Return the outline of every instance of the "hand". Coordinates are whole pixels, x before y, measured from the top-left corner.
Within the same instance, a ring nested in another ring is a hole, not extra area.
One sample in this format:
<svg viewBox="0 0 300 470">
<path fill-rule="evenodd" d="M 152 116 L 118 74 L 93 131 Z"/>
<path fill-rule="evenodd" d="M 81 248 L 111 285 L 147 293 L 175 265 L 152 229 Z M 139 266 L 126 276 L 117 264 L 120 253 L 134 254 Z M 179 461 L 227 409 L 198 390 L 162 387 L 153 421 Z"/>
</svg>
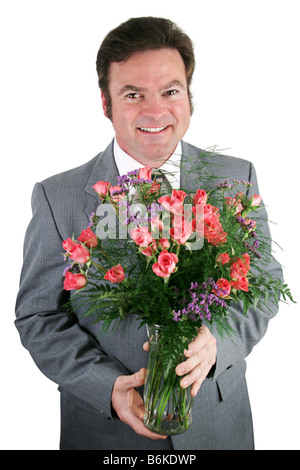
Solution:
<svg viewBox="0 0 300 470">
<path fill-rule="evenodd" d="M 180 376 L 187 374 L 180 382 L 181 387 L 185 388 L 192 384 L 191 392 L 192 396 L 196 396 L 200 388 L 202 383 L 207 376 L 212 366 L 215 364 L 217 352 L 216 341 L 215 337 L 211 334 L 209 329 L 204 324 L 198 331 L 198 336 L 189 345 L 187 350 L 183 351 L 187 359 L 176 367 L 175 372 Z"/>
<path fill-rule="evenodd" d="M 149 430 L 143 423 L 143 418 L 145 411 L 144 403 L 141 397 L 135 388 L 144 385 L 146 369 L 142 368 L 139 371 L 132 375 L 119 376 L 116 380 L 114 384 L 111 401 L 112 401 L 112 405 L 119 417 L 121 421 L 129 425 L 136 433 L 154 440 L 161 439 L 166 439 L 167 436 L 157 434 Z"/>
<path fill-rule="evenodd" d="M 180 382 L 181 387 L 185 388 L 192 384 L 191 392 L 192 396 L 196 396 L 200 388 L 202 383 L 207 376 L 212 366 L 215 364 L 217 352 L 216 341 L 215 337 L 211 334 L 209 329 L 204 325 L 198 329 L 198 336 L 189 344 L 188 349 L 183 352 L 188 359 L 181 363 L 176 367 L 175 372 L 180 376 L 187 374 Z M 143 346 L 144 351 L 149 351 L 149 342 L 145 342 Z"/>
</svg>

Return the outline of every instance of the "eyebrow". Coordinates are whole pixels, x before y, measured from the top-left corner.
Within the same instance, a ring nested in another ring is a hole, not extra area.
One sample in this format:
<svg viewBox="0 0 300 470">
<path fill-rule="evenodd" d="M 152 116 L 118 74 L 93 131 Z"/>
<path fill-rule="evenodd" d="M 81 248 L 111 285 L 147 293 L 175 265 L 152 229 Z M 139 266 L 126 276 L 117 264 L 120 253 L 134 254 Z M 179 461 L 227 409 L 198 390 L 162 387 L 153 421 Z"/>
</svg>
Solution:
<svg viewBox="0 0 300 470">
<path fill-rule="evenodd" d="M 138 87 L 134 85 L 126 85 L 122 87 L 118 93 L 119 96 L 126 92 L 127 91 L 131 91 L 139 93 L 143 93 L 147 91 L 147 89 L 146 88 Z M 171 88 L 175 86 L 184 89 L 186 89 L 186 86 L 179 80 L 175 79 L 163 86 L 160 91 L 166 90 Z"/>
<path fill-rule="evenodd" d="M 119 96 L 126 92 L 127 91 L 141 92 L 145 92 L 147 90 L 144 88 L 139 87 L 132 85 L 126 85 L 122 87 L 118 93 Z"/>
<path fill-rule="evenodd" d="M 164 90 L 172 88 L 175 86 L 175 87 L 179 87 L 183 89 L 184 89 L 187 87 L 179 80 L 176 79 L 172 81 L 165 85 L 161 90 L 161 91 Z"/>
</svg>

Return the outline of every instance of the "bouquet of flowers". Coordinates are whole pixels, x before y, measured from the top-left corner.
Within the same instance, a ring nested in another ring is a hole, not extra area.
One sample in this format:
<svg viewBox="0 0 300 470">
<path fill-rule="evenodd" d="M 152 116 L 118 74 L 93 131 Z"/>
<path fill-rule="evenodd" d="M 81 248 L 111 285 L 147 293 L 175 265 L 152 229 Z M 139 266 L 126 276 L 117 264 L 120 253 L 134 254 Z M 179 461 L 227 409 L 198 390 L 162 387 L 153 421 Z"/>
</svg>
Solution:
<svg viewBox="0 0 300 470">
<path fill-rule="evenodd" d="M 287 285 L 269 276 L 265 268 L 271 259 L 271 244 L 259 227 L 259 222 L 253 218 L 262 203 L 260 195 L 246 196 L 252 183 L 244 181 L 224 181 L 200 187 L 193 194 L 180 189 L 167 192 L 151 176 L 151 168 L 146 167 L 119 177 L 117 186 L 112 186 L 110 182 L 100 181 L 93 186 L 101 202 L 96 213 L 91 214 L 89 227 L 76 238 L 69 238 L 63 242 L 66 257 L 73 261 L 65 270 L 64 289 L 78 291 L 72 297 L 72 306 L 77 304 L 85 308 L 85 313 L 101 323 L 101 331 L 113 330 L 129 315 L 138 315 L 141 326 L 146 324 L 150 333 L 150 350 L 144 397 L 146 409 L 145 424 L 157 432 L 172 434 L 185 431 L 190 424 L 192 399 L 187 390 L 181 388 L 174 370 L 177 364 L 183 360 L 183 351 L 196 336 L 202 324 L 209 326 L 215 324 L 220 334 L 235 334 L 228 322 L 231 310 L 237 302 L 241 302 L 245 316 L 250 306 L 268 308 L 268 301 L 278 304 L 280 296 L 293 300 Z"/>
</svg>

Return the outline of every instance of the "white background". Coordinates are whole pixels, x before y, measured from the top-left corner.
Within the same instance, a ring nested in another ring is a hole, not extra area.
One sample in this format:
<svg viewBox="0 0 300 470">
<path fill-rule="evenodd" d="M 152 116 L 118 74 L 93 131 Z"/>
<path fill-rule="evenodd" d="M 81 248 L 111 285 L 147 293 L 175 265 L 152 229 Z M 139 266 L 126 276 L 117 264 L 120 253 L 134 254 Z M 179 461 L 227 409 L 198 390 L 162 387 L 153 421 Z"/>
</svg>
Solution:
<svg viewBox="0 0 300 470">
<path fill-rule="evenodd" d="M 217 145 L 228 154 L 251 160 L 256 167 L 261 194 L 269 208 L 269 217 L 279 225 L 271 225 L 273 237 L 282 247 L 276 256 L 285 267 L 285 278 L 299 302 L 299 169 L 299 88 L 300 78 L 299 55 L 299 2 L 291 0 L 196 0 L 164 0 L 115 2 L 67 0 L 1 0 L 0 16 L 1 72 L 0 100 L 1 104 L 1 287 L 2 309 L 0 316 L 1 402 L 1 448 L 6 450 L 57 449 L 59 441 L 59 395 L 56 385 L 43 376 L 21 344 L 14 323 L 14 308 L 22 262 L 22 247 L 25 230 L 31 216 L 30 197 L 35 182 L 88 161 L 107 146 L 113 136 L 111 124 L 102 114 L 95 64 L 97 51 L 105 34 L 120 23 L 134 16 L 160 16 L 173 19 L 189 34 L 195 45 L 197 65 L 192 87 L 195 98 L 195 111 L 185 140 L 202 148 Z M 299 335 L 300 325 L 299 304 L 282 305 L 278 315 L 270 324 L 267 334 L 248 358 L 248 384 L 251 397 L 257 449 L 299 449 Z"/>
</svg>

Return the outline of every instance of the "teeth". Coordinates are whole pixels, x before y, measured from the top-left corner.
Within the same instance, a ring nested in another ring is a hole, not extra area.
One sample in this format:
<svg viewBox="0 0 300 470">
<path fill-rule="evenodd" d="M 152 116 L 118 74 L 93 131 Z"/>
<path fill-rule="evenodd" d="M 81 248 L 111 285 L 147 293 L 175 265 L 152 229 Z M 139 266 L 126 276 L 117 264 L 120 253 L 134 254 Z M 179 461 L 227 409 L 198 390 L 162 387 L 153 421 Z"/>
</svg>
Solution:
<svg viewBox="0 0 300 470">
<path fill-rule="evenodd" d="M 143 131 L 150 132 L 156 133 L 154 132 L 159 132 L 165 129 L 166 129 L 167 126 L 163 126 L 165 127 L 153 128 L 139 128 Z"/>
</svg>

